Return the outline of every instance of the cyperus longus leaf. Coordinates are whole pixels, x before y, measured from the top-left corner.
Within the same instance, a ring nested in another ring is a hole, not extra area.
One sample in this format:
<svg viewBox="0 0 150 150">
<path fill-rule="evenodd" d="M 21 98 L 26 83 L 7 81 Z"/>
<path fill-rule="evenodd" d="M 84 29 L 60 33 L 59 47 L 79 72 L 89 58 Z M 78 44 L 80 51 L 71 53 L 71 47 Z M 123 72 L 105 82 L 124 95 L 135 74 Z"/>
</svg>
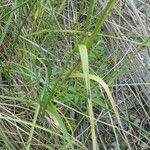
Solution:
<svg viewBox="0 0 150 150">
<path fill-rule="evenodd" d="M 86 87 L 88 100 L 88 108 L 90 119 L 91 128 L 92 138 L 91 136 L 92 140 L 93 150 L 96 150 L 97 148 L 97 144 L 95 131 L 94 118 L 93 108 L 92 101 L 91 91 L 90 84 L 89 73 L 89 69 L 88 54 L 87 49 L 85 45 L 78 45 L 81 59 L 82 67 L 83 71 L 83 75 L 85 80 Z"/>
<path fill-rule="evenodd" d="M 87 49 L 85 45 L 78 45 L 81 59 L 82 66 L 85 82 L 87 90 L 88 89 L 90 85 L 89 84 L 89 71 L 88 56 Z"/>
</svg>

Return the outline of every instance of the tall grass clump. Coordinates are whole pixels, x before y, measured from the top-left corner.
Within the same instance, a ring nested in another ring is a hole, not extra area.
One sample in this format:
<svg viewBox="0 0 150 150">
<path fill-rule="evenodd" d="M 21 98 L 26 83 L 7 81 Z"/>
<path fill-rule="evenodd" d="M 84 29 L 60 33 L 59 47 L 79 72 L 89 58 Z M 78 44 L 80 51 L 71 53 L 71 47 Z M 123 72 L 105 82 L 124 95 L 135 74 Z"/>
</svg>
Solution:
<svg viewBox="0 0 150 150">
<path fill-rule="evenodd" d="M 82 150 L 106 150 L 145 149 L 150 149 L 149 140 L 150 135 L 149 128 L 149 97 L 150 93 L 149 84 L 149 49 L 150 45 L 149 28 L 148 24 L 149 20 L 147 16 L 149 2 L 142 2 L 114 0 L 100 1 L 102 0 L 85 0 L 79 1 L 67 0 L 57 1 L 42 0 L 10 1 L 2 0 L 0 3 L 0 105 L 0 149 L 7 149 L 11 150 L 24 149 L 28 150 L 33 149 L 50 149 L 73 150 L 77 149 Z"/>
</svg>

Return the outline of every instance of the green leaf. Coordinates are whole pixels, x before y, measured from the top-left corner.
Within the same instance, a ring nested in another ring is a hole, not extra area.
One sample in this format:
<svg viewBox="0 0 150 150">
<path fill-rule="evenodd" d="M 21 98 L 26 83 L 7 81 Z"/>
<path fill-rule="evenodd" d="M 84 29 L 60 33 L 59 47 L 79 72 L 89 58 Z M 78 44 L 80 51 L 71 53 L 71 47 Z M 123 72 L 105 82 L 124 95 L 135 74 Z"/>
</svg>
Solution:
<svg viewBox="0 0 150 150">
<path fill-rule="evenodd" d="M 38 104 L 36 108 L 35 113 L 33 120 L 32 125 L 29 136 L 26 148 L 26 150 L 30 150 L 31 143 L 33 138 L 34 132 L 35 127 L 38 115 L 40 111 L 40 105 Z"/>
<path fill-rule="evenodd" d="M 63 135 L 65 139 L 68 143 L 70 146 L 72 150 L 74 150 L 73 144 L 69 134 L 65 126 L 65 125 L 62 120 L 61 117 L 57 111 L 56 107 L 52 104 L 52 103 L 51 101 L 48 105 L 48 109 L 54 116 L 57 120 L 59 124 L 61 127 L 63 134 Z"/>
<path fill-rule="evenodd" d="M 88 90 L 90 85 L 89 76 L 89 67 L 88 56 L 87 49 L 85 45 L 78 45 L 81 58 L 83 72 L 86 86 L 87 90 Z"/>
<path fill-rule="evenodd" d="M 78 45 L 81 58 L 82 67 L 83 71 L 83 74 L 85 81 L 87 91 L 88 103 L 88 109 L 90 118 L 91 130 L 92 135 L 91 139 L 92 137 L 93 150 L 96 150 L 97 148 L 97 144 L 95 130 L 94 120 L 94 116 L 92 102 L 91 90 L 90 85 L 89 73 L 89 69 L 88 54 L 87 49 L 85 45 Z"/>
</svg>

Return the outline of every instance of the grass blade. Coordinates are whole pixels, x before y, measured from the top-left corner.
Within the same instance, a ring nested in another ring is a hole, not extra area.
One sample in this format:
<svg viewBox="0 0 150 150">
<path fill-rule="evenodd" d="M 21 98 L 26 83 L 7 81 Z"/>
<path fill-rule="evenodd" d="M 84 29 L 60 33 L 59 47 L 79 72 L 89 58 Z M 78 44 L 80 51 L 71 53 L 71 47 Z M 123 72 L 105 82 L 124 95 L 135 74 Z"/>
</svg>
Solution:
<svg viewBox="0 0 150 150">
<path fill-rule="evenodd" d="M 73 146 L 72 141 L 66 128 L 61 118 L 61 117 L 57 111 L 56 107 L 51 103 L 49 103 L 48 106 L 48 110 L 54 115 L 58 122 L 61 127 L 63 134 L 64 137 L 70 146 L 72 150 L 74 150 Z"/>
<path fill-rule="evenodd" d="M 95 4 L 95 0 L 90 0 L 90 5 L 89 9 L 87 13 L 86 23 L 84 29 L 85 33 L 86 32 L 89 30 L 92 18 L 94 8 Z"/>
<path fill-rule="evenodd" d="M 90 118 L 91 129 L 92 137 L 93 150 L 96 150 L 97 148 L 96 136 L 95 132 L 94 117 L 93 110 L 92 101 L 91 90 L 90 86 L 89 73 L 89 67 L 88 56 L 87 49 L 85 45 L 78 45 L 81 58 L 83 72 L 83 76 L 85 80 L 85 83 L 87 92 L 88 102 L 89 108 L 88 106 Z"/>
<path fill-rule="evenodd" d="M 14 14 L 14 12 L 11 12 L 10 16 L 9 16 L 8 20 L 4 29 L 4 31 L 0 39 L 0 46 L 1 46 L 7 33 L 9 27 Z M 17 2 L 15 1 L 13 9 L 16 7 Z"/>
<path fill-rule="evenodd" d="M 90 47 L 97 36 L 97 34 L 103 25 L 106 18 L 114 6 L 116 1 L 117 0 L 109 0 L 109 1 L 106 6 L 104 10 L 98 20 L 95 26 L 94 31 L 93 30 L 91 37 L 86 41 L 86 45 L 88 49 Z"/>
<path fill-rule="evenodd" d="M 38 115 L 40 111 L 40 105 L 37 105 L 37 108 L 36 108 L 34 117 L 32 125 L 29 136 L 26 148 L 26 150 L 30 150 L 30 148 L 33 136 L 36 122 L 37 120 Z"/>
</svg>

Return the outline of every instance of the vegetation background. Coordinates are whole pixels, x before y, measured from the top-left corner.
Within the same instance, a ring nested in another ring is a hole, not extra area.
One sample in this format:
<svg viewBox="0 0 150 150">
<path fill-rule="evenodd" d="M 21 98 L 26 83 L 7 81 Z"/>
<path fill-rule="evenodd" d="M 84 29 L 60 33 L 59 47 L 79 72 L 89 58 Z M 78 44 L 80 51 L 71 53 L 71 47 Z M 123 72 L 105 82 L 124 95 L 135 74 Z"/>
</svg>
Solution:
<svg viewBox="0 0 150 150">
<path fill-rule="evenodd" d="M 19 150 L 23 149 L 44 150 L 50 149 L 69 150 L 128 150 L 150 150 L 150 56 L 150 12 L 150 0 L 1 0 L 0 3 L 0 103 L 0 149 L 5 150 Z"/>
</svg>

